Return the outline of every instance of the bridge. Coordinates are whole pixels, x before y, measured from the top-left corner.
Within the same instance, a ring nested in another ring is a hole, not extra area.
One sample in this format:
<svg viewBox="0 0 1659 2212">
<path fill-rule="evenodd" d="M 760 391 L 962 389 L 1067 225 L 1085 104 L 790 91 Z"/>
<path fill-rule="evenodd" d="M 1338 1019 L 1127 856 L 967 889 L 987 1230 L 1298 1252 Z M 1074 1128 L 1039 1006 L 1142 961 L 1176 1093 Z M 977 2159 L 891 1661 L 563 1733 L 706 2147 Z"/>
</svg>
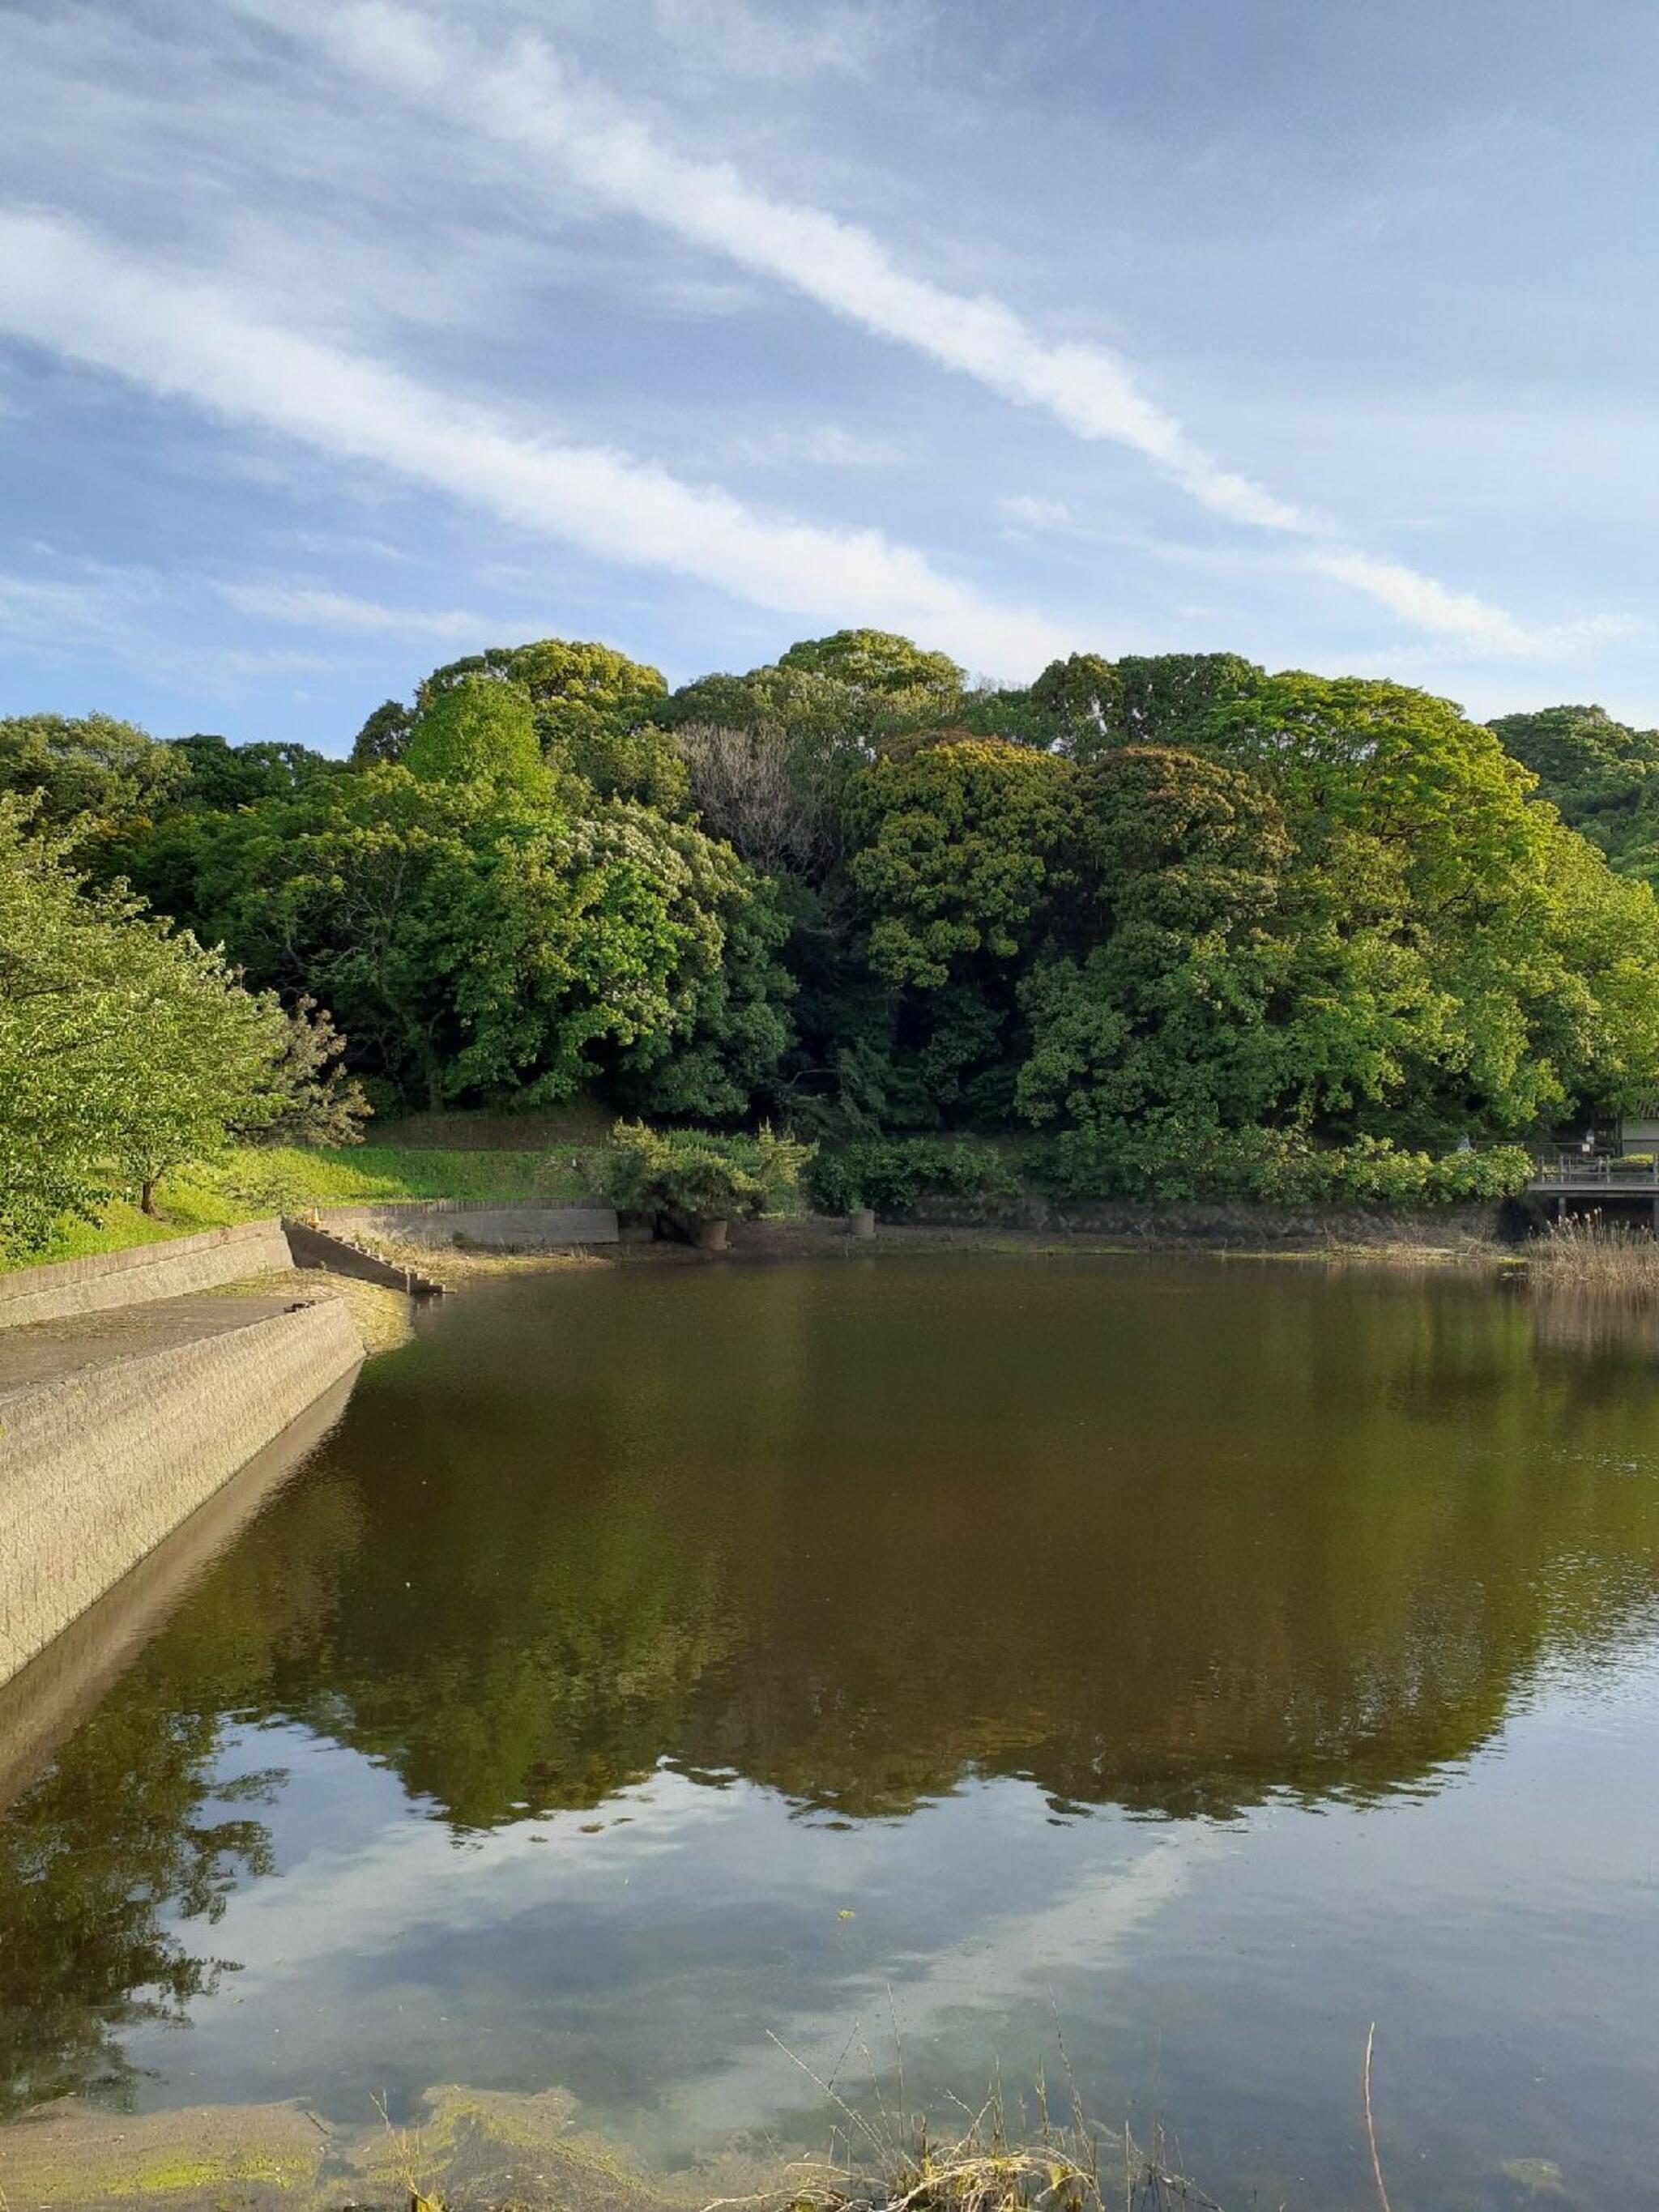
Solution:
<svg viewBox="0 0 1659 2212">
<path fill-rule="evenodd" d="M 1580 1212 L 1613 1204 L 1622 1212 L 1632 1206 L 1639 1208 L 1656 1232 L 1659 1232 L 1659 1160 L 1586 1157 L 1580 1154 L 1562 1154 L 1553 1160 L 1540 1161 L 1527 1189 L 1528 1197 L 1547 1206 L 1552 1218 L 1559 1221 L 1566 1212 Z"/>
</svg>

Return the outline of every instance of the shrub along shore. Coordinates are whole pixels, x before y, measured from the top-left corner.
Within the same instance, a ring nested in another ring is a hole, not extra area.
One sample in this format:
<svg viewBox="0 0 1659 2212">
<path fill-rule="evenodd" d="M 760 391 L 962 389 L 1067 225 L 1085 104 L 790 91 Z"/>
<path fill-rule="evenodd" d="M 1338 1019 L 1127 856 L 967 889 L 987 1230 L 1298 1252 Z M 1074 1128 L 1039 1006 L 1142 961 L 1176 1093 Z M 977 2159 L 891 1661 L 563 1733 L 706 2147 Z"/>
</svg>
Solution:
<svg viewBox="0 0 1659 2212">
<path fill-rule="evenodd" d="M 854 1210 L 868 1207 L 896 1243 L 1012 1249 L 1032 1241 L 1306 1249 L 1328 1244 L 1456 1249 L 1489 1236 L 1499 1202 L 1525 1185 L 1527 1156 L 1504 1151 L 1440 1158 L 1361 1146 L 1342 1152 L 1260 1143 L 1181 1164 L 1139 1161 L 1114 1175 L 1079 1176 L 1075 1156 L 1048 1139 L 900 1139 L 810 1146 L 767 1133 L 738 1137 L 623 1123 L 601 1144 L 584 1140 L 532 1150 L 507 1150 L 496 1127 L 489 1143 L 425 1146 L 386 1140 L 346 1148 L 246 1146 L 167 1175 L 151 1214 L 121 1200 L 0 1267 L 81 1257 L 271 1215 L 355 1204 L 444 1200 L 532 1205 L 608 1200 L 625 1216 L 692 1243 L 709 1218 L 756 1225 L 738 1234 L 739 1249 L 777 1256 L 821 1250 L 842 1235 Z M 452 1139 L 468 1134 L 459 1117 L 449 1117 L 442 1133 Z"/>
</svg>

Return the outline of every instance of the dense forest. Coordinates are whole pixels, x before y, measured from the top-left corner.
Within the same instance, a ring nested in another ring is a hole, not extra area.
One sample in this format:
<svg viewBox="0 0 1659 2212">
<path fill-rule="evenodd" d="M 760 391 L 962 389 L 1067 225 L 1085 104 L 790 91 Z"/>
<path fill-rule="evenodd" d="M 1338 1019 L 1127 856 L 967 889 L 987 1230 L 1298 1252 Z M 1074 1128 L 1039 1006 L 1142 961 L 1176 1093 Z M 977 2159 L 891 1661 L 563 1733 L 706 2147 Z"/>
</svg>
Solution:
<svg viewBox="0 0 1659 2212">
<path fill-rule="evenodd" d="M 1390 1160 L 1478 1187 L 1453 1148 L 1522 1139 L 1577 1111 L 1612 1112 L 1659 1086 L 1659 735 L 1571 706 L 1477 726 L 1446 701 L 1389 683 L 1268 672 L 1230 653 L 1058 661 L 1027 690 L 973 690 L 946 656 L 863 629 L 796 644 L 771 665 L 669 688 L 659 672 L 604 646 L 547 640 L 453 662 L 370 715 L 343 760 L 297 743 L 234 744 L 211 734 L 163 741 L 106 716 L 0 720 L 0 1110 L 14 1223 L 76 1201 L 112 1148 L 142 1182 L 217 1128 L 346 1131 L 363 1105 L 541 1105 L 591 1094 L 621 1115 L 737 1128 L 769 1121 L 835 1152 L 905 1136 L 1030 1132 L 1069 1190 L 1279 1186 L 1313 1160 L 1361 1162 L 1386 1191 Z M 166 1128 L 112 1146 L 106 1124 L 156 1083 L 173 1099 Z"/>
</svg>

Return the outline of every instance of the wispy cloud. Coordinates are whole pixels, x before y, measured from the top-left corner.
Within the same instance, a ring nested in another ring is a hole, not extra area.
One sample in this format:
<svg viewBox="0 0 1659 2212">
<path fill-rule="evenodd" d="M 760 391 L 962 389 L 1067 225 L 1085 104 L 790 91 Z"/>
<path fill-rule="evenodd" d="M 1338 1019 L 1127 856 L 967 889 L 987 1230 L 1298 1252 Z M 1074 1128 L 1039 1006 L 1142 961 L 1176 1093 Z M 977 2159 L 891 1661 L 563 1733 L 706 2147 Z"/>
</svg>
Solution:
<svg viewBox="0 0 1659 2212">
<path fill-rule="evenodd" d="M 1232 522 L 1308 542 L 1309 568 L 1370 598 L 1412 626 L 1502 655 L 1540 651 L 1540 641 L 1504 609 L 1350 545 L 1327 520 L 1224 465 L 1141 388 L 1127 362 L 1100 346 L 1052 342 L 998 298 L 968 295 L 910 273 L 872 232 L 818 208 L 774 197 L 746 182 L 730 164 L 686 156 L 661 143 L 646 123 L 591 83 L 576 82 L 543 38 L 520 34 L 497 54 L 392 0 L 240 0 L 245 9 L 284 28 L 308 30 L 338 60 L 473 130 L 543 161 L 592 196 L 782 283 L 870 331 L 902 344 L 1022 405 L 1042 410 L 1080 438 L 1118 443 L 1139 453 L 1203 507 Z"/>
<path fill-rule="evenodd" d="M 259 424 L 351 462 L 378 465 L 528 530 L 563 538 L 603 558 L 676 572 L 765 607 L 820 619 L 869 621 L 933 636 L 975 665 L 1026 672 L 1071 644 L 1071 634 L 1041 614 L 989 600 L 876 529 L 831 530 L 761 514 L 720 488 L 692 485 L 652 465 L 607 448 L 552 443 L 385 364 L 272 324 L 227 285 L 138 264 L 65 217 L 20 211 L 0 213 L 0 329 L 69 358 L 114 373 L 160 396 L 187 399 L 231 422 Z"/>
<path fill-rule="evenodd" d="M 87 565 L 76 574 L 66 577 L 0 574 L 0 639 L 44 662 L 66 661 L 84 678 L 88 663 L 104 660 L 136 670 L 173 688 L 202 689 L 222 696 L 235 688 L 238 679 L 326 672 L 333 664 L 315 653 L 286 648 L 173 643 L 162 632 L 160 620 L 167 610 L 167 592 L 161 580 L 144 569 Z"/>
<path fill-rule="evenodd" d="M 899 441 L 872 434 L 830 422 L 798 426 L 783 425 L 733 432 L 715 441 L 708 449 L 711 461 L 759 469 L 785 469 L 799 466 L 862 470 L 893 467 L 906 459 L 906 449 Z"/>
<path fill-rule="evenodd" d="M 483 617 L 463 610 L 426 610 L 394 607 L 333 591 L 311 587 L 249 583 L 225 583 L 218 587 L 222 597 L 243 613 L 275 622 L 352 635 L 428 636 L 457 641 L 480 638 L 491 626 Z"/>
<path fill-rule="evenodd" d="M 995 505 L 1006 520 L 1022 530 L 1044 532 L 1066 529 L 1073 520 L 1071 508 L 1066 501 L 1022 494 L 1000 496 Z"/>
</svg>

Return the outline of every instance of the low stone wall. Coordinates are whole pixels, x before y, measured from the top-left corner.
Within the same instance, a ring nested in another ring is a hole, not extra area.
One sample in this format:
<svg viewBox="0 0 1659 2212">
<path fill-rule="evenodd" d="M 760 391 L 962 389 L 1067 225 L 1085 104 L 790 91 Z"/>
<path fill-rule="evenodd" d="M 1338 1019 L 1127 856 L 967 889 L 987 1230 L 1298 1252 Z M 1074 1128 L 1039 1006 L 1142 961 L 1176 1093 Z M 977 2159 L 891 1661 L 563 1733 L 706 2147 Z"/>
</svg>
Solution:
<svg viewBox="0 0 1659 2212">
<path fill-rule="evenodd" d="M 0 1328 L 54 1320 L 185 1295 L 291 1268 L 294 1260 L 278 1221 L 272 1219 L 232 1226 L 119 1251 L 0 1274 Z"/>
<path fill-rule="evenodd" d="M 620 1232 L 615 1208 L 602 1205 L 503 1204 L 491 1201 L 428 1200 L 336 1206 L 321 1210 L 317 1217 L 322 1226 L 351 1237 L 381 1237 L 434 1249 L 458 1243 L 495 1249 L 538 1249 L 617 1243 Z"/>
<path fill-rule="evenodd" d="M 363 1346 L 347 1307 L 331 1297 L 161 1351 L 118 1360 L 0 1395 L 0 1682 L 7 1680 L 120 1579 L 248 1462 L 362 1360 Z M 237 1271 L 246 1274 L 258 1265 L 244 1246 Z"/>
</svg>

